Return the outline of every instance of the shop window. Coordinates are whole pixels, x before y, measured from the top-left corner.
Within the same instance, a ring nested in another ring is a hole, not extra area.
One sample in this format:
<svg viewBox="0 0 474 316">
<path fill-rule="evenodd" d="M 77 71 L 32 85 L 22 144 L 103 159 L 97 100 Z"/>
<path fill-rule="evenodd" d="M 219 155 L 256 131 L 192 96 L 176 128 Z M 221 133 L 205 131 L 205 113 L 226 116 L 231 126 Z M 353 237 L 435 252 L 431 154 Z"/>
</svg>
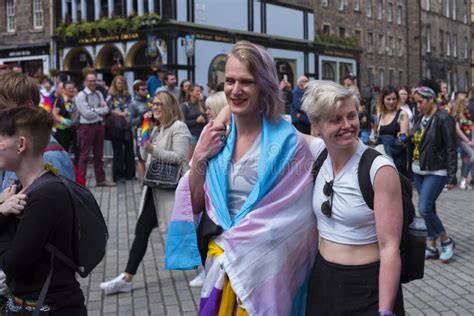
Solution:
<svg viewBox="0 0 474 316">
<path fill-rule="evenodd" d="M 296 61 L 292 60 L 275 59 L 275 64 L 279 80 L 282 80 L 285 74 L 287 76 L 288 80 L 289 83 L 294 84 L 295 81 L 295 77 L 293 69 L 297 68 L 296 67 Z"/>
<path fill-rule="evenodd" d="M 345 76 L 349 74 L 354 73 L 353 68 L 353 64 L 349 63 L 345 63 L 341 62 L 340 64 L 339 62 L 339 77 L 341 81 Z M 342 82 L 341 83 L 342 85 Z"/>
<path fill-rule="evenodd" d="M 323 61 L 322 64 L 322 79 L 325 80 L 336 81 L 336 71 L 337 63 L 335 62 Z"/>
<path fill-rule="evenodd" d="M 218 84 L 225 81 L 225 67 L 227 59 L 227 55 L 223 54 L 217 56 L 211 61 L 208 73 L 208 82 L 214 84 Z"/>
</svg>

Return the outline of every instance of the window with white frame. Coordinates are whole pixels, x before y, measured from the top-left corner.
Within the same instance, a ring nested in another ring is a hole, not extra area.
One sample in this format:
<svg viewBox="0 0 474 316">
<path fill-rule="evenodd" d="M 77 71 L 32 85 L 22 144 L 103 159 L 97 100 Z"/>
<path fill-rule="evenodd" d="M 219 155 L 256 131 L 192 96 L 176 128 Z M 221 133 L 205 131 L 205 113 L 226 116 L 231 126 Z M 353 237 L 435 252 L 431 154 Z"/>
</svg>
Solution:
<svg viewBox="0 0 474 316">
<path fill-rule="evenodd" d="M 15 0 L 6 0 L 6 22 L 7 32 L 15 32 L 16 27 L 16 23 L 15 4 Z"/>
<path fill-rule="evenodd" d="M 403 54 L 403 38 L 398 38 L 398 56 L 402 56 Z"/>
<path fill-rule="evenodd" d="M 464 48 L 464 59 L 467 60 L 468 58 L 468 54 L 469 46 L 468 37 L 465 37 L 464 40 L 465 45 Z"/>
<path fill-rule="evenodd" d="M 35 29 L 39 29 L 43 27 L 43 5 L 42 0 L 34 0 L 33 3 L 33 24 Z"/>
<path fill-rule="evenodd" d="M 378 42 L 379 47 L 378 52 L 379 54 L 383 54 L 385 50 L 385 39 L 384 35 L 380 34 L 379 37 L 379 44 Z"/>
<path fill-rule="evenodd" d="M 452 16 L 453 20 L 456 20 L 457 18 L 457 6 L 456 2 L 457 2 L 456 0 L 452 0 Z"/>
<path fill-rule="evenodd" d="M 322 4 L 324 7 L 328 7 L 329 5 L 329 0 L 322 0 Z"/>
<path fill-rule="evenodd" d="M 360 0 L 354 0 L 354 11 L 360 11 Z"/>
<path fill-rule="evenodd" d="M 453 36 L 453 57 L 457 57 L 457 36 L 455 33 Z"/>
<path fill-rule="evenodd" d="M 389 84 L 390 86 L 394 86 L 395 84 L 395 69 L 389 69 Z"/>
<path fill-rule="evenodd" d="M 372 0 L 366 0 L 366 13 L 367 17 L 372 17 Z"/>
<path fill-rule="evenodd" d="M 344 10 L 345 2 L 345 0 L 339 0 L 339 10 L 342 11 Z"/>
<path fill-rule="evenodd" d="M 404 74 L 403 70 L 399 69 L 398 74 L 398 85 L 400 86 L 405 83 L 403 79 L 403 74 Z"/>
<path fill-rule="evenodd" d="M 402 6 L 397 6 L 397 24 L 400 25 L 402 24 Z"/>
<path fill-rule="evenodd" d="M 439 33 L 440 46 L 440 50 L 439 55 L 442 56 L 443 56 L 444 52 L 444 34 L 443 30 L 440 30 Z"/>
<path fill-rule="evenodd" d="M 429 11 L 431 10 L 431 0 L 426 0 L 425 4 L 426 6 L 426 10 Z"/>
<path fill-rule="evenodd" d="M 385 72 L 383 68 L 380 68 L 379 71 L 379 85 L 380 87 L 384 87 L 385 84 L 385 80 L 384 75 L 385 77 Z"/>
<path fill-rule="evenodd" d="M 381 20 L 383 17 L 383 0 L 377 0 L 377 19 Z"/>
<path fill-rule="evenodd" d="M 371 87 L 376 83 L 374 82 L 375 72 L 374 67 L 370 66 L 368 68 L 368 83 L 369 87 Z"/>
<path fill-rule="evenodd" d="M 431 53 L 431 27 L 429 26 L 427 26 L 426 31 L 426 51 L 427 53 Z"/>
<path fill-rule="evenodd" d="M 393 20 L 393 5 L 392 3 L 388 3 L 387 14 L 387 20 L 388 22 L 392 22 Z"/>
<path fill-rule="evenodd" d="M 451 56 L 451 35 L 450 33 L 446 33 L 447 42 L 446 49 L 446 56 Z"/>
<path fill-rule="evenodd" d="M 374 41 L 373 33 L 372 32 L 368 32 L 367 35 L 367 50 L 368 52 L 372 52 L 373 51 Z"/>
<path fill-rule="evenodd" d="M 450 17 L 450 1 L 452 0 L 444 0 L 445 4 L 445 15 L 446 17 Z"/>
<path fill-rule="evenodd" d="M 388 52 L 390 56 L 393 54 L 393 49 L 394 51 L 392 44 L 393 46 L 394 40 L 394 39 L 391 35 L 388 39 Z"/>
</svg>

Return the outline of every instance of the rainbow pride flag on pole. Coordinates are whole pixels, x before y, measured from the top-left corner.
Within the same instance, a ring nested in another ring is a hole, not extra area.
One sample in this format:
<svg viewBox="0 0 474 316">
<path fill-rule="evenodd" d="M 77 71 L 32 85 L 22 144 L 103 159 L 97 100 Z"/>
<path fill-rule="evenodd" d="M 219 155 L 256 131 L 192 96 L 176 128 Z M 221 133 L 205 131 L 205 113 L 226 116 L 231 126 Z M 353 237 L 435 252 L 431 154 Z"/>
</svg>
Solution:
<svg viewBox="0 0 474 316">
<path fill-rule="evenodd" d="M 143 144 L 150 139 L 151 127 L 150 121 L 148 117 L 144 117 L 141 127 L 140 140 L 141 145 L 145 145 Z"/>
<path fill-rule="evenodd" d="M 53 105 L 48 97 L 41 95 L 41 98 L 39 106 L 40 107 L 46 111 L 46 112 L 51 113 L 53 109 Z"/>
</svg>

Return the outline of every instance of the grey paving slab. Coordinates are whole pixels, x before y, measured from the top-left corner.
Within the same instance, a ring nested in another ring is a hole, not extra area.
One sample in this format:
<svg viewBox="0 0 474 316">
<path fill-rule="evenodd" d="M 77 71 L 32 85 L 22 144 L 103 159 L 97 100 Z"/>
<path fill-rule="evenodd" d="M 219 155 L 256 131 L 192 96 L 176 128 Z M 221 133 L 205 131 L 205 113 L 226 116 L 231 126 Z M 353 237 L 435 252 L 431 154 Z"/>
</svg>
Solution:
<svg viewBox="0 0 474 316">
<path fill-rule="evenodd" d="M 186 315 L 197 315 L 200 292 L 200 288 L 190 288 L 187 283 L 197 275 L 197 271 L 164 271 L 164 247 L 166 235 L 157 229 L 153 231 L 145 257 L 137 272 L 134 292 L 107 296 L 99 289 L 99 284 L 116 276 L 124 270 L 128 257 L 128 251 L 133 240 L 141 194 L 141 189 L 136 181 L 121 183 L 115 188 L 97 188 L 92 177 L 92 168 L 89 168 L 88 183 L 100 205 L 109 228 L 110 237 L 105 258 L 88 278 L 79 280 L 86 298 L 89 315 L 125 315 L 129 316 L 148 315 Z M 443 192 L 438 200 L 437 210 L 448 232 L 457 242 L 455 258 L 446 265 L 438 261 L 429 261 L 426 265 L 425 278 L 403 285 L 407 316 L 426 315 L 474 315 L 474 191 L 463 191 L 455 189 L 448 192 Z M 110 162 L 106 162 L 106 170 L 110 173 Z M 415 206 L 417 197 L 415 193 Z"/>
</svg>

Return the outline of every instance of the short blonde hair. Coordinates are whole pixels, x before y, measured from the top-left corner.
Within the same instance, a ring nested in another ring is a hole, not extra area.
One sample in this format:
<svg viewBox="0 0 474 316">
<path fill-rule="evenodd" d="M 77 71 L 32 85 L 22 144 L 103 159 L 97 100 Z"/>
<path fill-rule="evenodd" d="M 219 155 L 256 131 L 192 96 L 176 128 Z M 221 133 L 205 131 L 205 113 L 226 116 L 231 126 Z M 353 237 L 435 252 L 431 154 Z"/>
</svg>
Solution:
<svg viewBox="0 0 474 316">
<path fill-rule="evenodd" d="M 163 116 L 163 120 L 159 123 L 161 123 L 161 127 L 166 128 L 170 126 L 177 120 L 184 120 L 184 116 L 180 108 L 176 99 L 173 95 L 168 92 L 164 91 L 160 91 L 155 95 L 154 99 L 158 98 L 163 103 L 162 110 Z"/>
<path fill-rule="evenodd" d="M 279 83 L 274 60 L 262 46 L 246 41 L 238 41 L 233 47 L 228 57 L 234 57 L 246 66 L 247 70 L 251 73 L 260 89 L 260 94 L 258 100 L 263 112 L 267 118 L 274 122 L 280 118 L 284 111 L 284 101 L 280 98 Z"/>
<path fill-rule="evenodd" d="M 224 92 L 222 90 L 221 92 L 217 92 L 211 95 L 207 98 L 205 102 L 206 106 L 210 111 L 214 119 L 215 118 L 216 118 L 221 110 L 227 105 L 227 99 Z"/>
<path fill-rule="evenodd" d="M 355 103 L 357 109 L 360 103 L 358 98 L 352 90 L 346 88 L 339 84 L 332 81 L 318 80 L 312 80 L 307 84 L 303 99 L 302 109 L 309 117 L 312 123 L 317 124 L 319 123 L 321 119 L 328 117 L 330 114 L 338 109 L 346 99 L 352 99 Z"/>
</svg>

